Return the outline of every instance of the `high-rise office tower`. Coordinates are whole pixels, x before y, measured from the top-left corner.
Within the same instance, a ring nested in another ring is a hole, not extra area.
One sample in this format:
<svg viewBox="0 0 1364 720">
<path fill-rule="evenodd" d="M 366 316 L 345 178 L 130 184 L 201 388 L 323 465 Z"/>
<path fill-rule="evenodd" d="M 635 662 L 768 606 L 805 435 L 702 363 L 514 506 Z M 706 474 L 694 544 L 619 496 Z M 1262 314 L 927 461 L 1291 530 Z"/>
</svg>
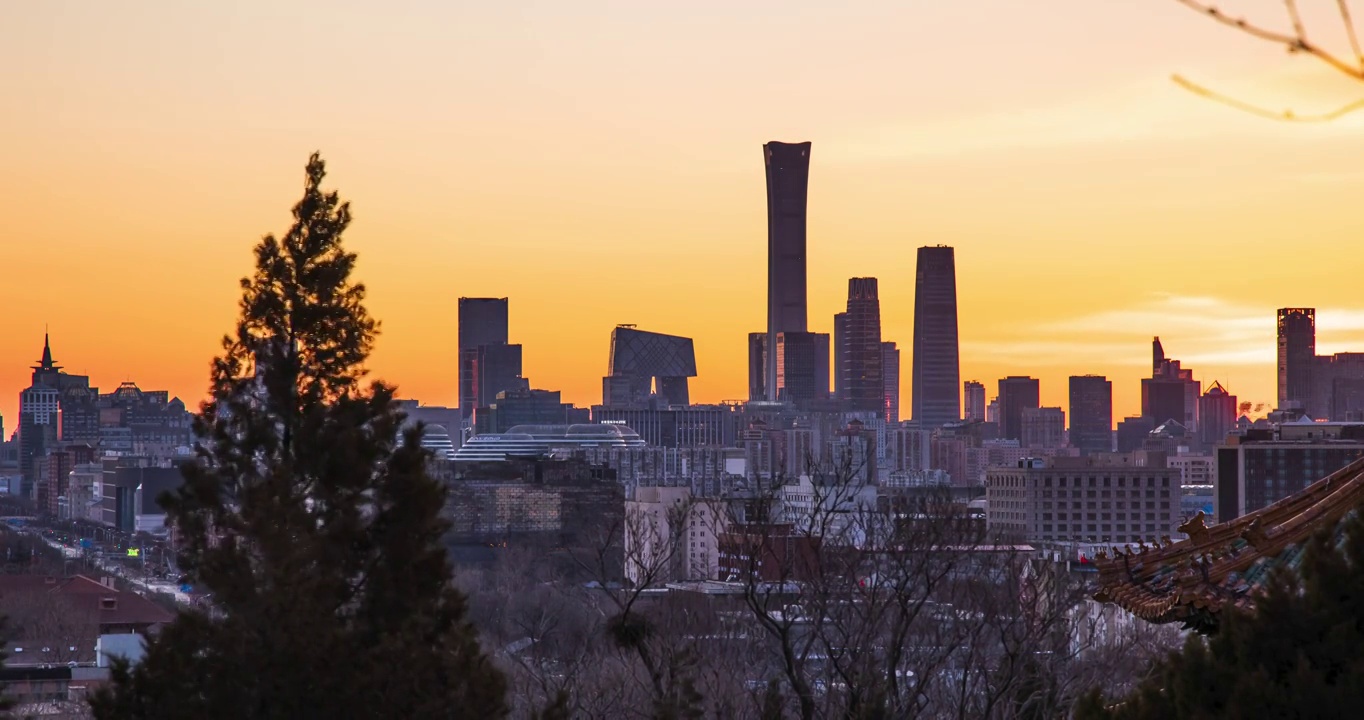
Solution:
<svg viewBox="0 0 1364 720">
<path fill-rule="evenodd" d="M 844 374 L 843 383 L 848 410 L 855 411 L 884 413 L 885 385 L 882 369 L 882 357 L 878 287 L 876 278 L 851 278 L 849 282 L 845 326 L 845 341 L 840 349 Z"/>
<path fill-rule="evenodd" d="M 481 345 L 474 349 L 475 361 L 472 374 L 475 380 L 477 408 L 493 404 L 499 393 L 520 388 L 523 365 L 522 345 L 502 343 Z"/>
<path fill-rule="evenodd" d="M 954 249 L 948 245 L 918 248 L 916 275 L 912 372 L 912 419 L 926 430 L 960 419 L 960 379 Z"/>
<path fill-rule="evenodd" d="M 1155 428 L 1173 419 L 1190 432 L 1197 432 L 1197 421 L 1198 399 L 1201 393 L 1201 386 L 1193 377 L 1193 369 L 1183 368 L 1180 361 L 1166 358 L 1160 339 L 1153 338 L 1153 377 L 1141 380 L 1142 416 L 1151 419 Z"/>
<path fill-rule="evenodd" d="M 846 343 L 846 330 L 847 312 L 842 312 L 834 314 L 833 347 L 833 367 L 834 387 L 833 398 L 842 401 L 846 401 L 846 390 L 844 383 L 846 373 L 843 349 Z"/>
<path fill-rule="evenodd" d="M 882 352 L 882 371 L 884 380 L 885 418 L 888 423 L 893 425 L 899 423 L 900 363 L 900 351 L 895 342 L 884 340 L 881 344 Z"/>
<path fill-rule="evenodd" d="M 1206 447 L 1214 447 L 1224 443 L 1229 433 L 1235 429 L 1238 413 L 1238 398 L 1230 393 L 1219 382 L 1215 381 L 1199 399 L 1199 429 L 1198 434 L 1200 442 Z"/>
<path fill-rule="evenodd" d="M 766 332 L 748 333 L 748 375 L 749 401 L 763 401 L 768 400 L 769 396 L 767 392 L 767 346 L 768 337 Z"/>
<path fill-rule="evenodd" d="M 1040 404 L 1040 385 L 1038 380 L 1027 376 L 1010 376 L 999 380 L 998 387 L 999 419 L 999 434 L 1002 439 L 1023 440 L 1023 410 L 1030 408 L 1038 408 Z"/>
<path fill-rule="evenodd" d="M 829 333 L 814 333 L 815 343 L 816 391 L 817 399 L 826 400 L 830 397 L 830 358 L 831 350 Z"/>
<path fill-rule="evenodd" d="M 1021 446 L 1026 448 L 1043 449 L 1055 449 L 1061 447 L 1064 441 L 1065 413 L 1061 408 L 1055 407 L 1023 408 L 1021 427 Z"/>
<path fill-rule="evenodd" d="M 987 421 L 986 389 L 983 384 L 974 380 L 964 382 L 964 419 L 968 420 Z"/>
<path fill-rule="evenodd" d="M 1300 402 L 1305 407 L 1312 398 L 1313 367 L 1316 363 L 1315 336 L 1315 310 L 1311 308 L 1280 308 L 1277 313 L 1277 362 L 1278 408 L 1285 408 L 1289 402 Z"/>
<path fill-rule="evenodd" d="M 506 345 L 509 341 L 509 311 L 507 298 L 472 298 L 460 297 L 458 303 L 459 409 L 463 418 L 469 418 L 476 407 L 487 405 L 493 397 L 485 397 L 479 380 L 478 347 L 492 345 Z M 503 371 L 491 372 L 489 368 L 484 368 L 484 374 L 503 376 Z M 520 377 L 522 369 L 518 366 L 514 368 L 515 376 Z"/>
<path fill-rule="evenodd" d="M 821 363 L 817 357 L 821 349 L 828 354 L 828 335 L 808 332 L 784 332 L 778 334 L 775 355 L 778 373 L 776 381 L 777 400 L 793 403 L 802 408 L 809 407 L 810 403 L 826 398 L 828 393 L 827 362 L 823 363 L 824 372 L 824 390 L 819 388 Z"/>
<path fill-rule="evenodd" d="M 1111 452 L 1113 447 L 1112 384 L 1105 376 L 1086 375 L 1069 377 L 1070 445 L 1085 453 Z"/>
<path fill-rule="evenodd" d="M 776 348 L 778 334 L 786 332 L 807 332 L 806 213 L 811 142 L 795 143 L 770 142 L 764 145 L 768 219 L 768 307 L 767 348 Z M 766 358 L 767 374 L 765 385 L 770 400 L 777 400 L 777 352 L 770 352 Z"/>
</svg>

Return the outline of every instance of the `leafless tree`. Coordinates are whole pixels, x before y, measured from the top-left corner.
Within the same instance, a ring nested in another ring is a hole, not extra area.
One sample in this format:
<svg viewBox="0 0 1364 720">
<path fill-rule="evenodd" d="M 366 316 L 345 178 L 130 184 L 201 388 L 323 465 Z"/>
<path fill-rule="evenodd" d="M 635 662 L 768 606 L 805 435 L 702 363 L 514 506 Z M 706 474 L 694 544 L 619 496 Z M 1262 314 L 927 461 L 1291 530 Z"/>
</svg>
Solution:
<svg viewBox="0 0 1364 720">
<path fill-rule="evenodd" d="M 1349 49 L 1349 57 L 1330 49 L 1308 33 L 1297 0 L 1283 0 L 1288 31 L 1274 30 L 1265 25 L 1236 16 L 1205 0 L 1176 0 L 1181 4 L 1221 24 L 1235 29 L 1247 35 L 1283 47 L 1290 53 L 1310 56 L 1349 78 L 1364 82 L 1364 57 L 1348 0 L 1334 0 L 1335 10 Z M 1324 113 L 1302 114 L 1289 110 L 1276 111 L 1228 96 L 1191 81 L 1176 74 L 1172 80 L 1196 94 L 1256 115 L 1278 120 L 1305 122 L 1321 122 L 1333 120 L 1364 107 L 1364 97 Z"/>
<path fill-rule="evenodd" d="M 878 488 L 855 460 L 845 455 L 833 463 L 809 464 L 803 476 L 734 483 L 722 498 L 698 498 L 679 492 L 663 502 L 633 506 L 574 554 L 576 566 L 554 565 L 543 552 L 505 550 L 495 567 L 458 573 L 473 618 L 509 676 L 514 714 L 527 717 L 561 697 L 570 716 L 580 718 L 714 717 L 731 718 L 959 717 L 983 718 L 1064 716 L 1071 700 L 1100 680 L 1111 686 L 1147 667 L 1139 660 L 1170 646 L 1144 636 L 1139 625 L 1111 621 L 1101 606 L 1079 602 L 1084 588 L 1063 568 L 993 535 L 944 490 Z M 698 517 L 717 523 L 722 557 L 718 582 L 672 584 L 698 574 L 685 552 Z"/>
<path fill-rule="evenodd" d="M 919 488 L 910 493 L 878 488 L 859 464 L 846 455 L 821 463 L 808 461 L 802 478 L 777 478 L 738 504 L 722 545 L 728 567 L 744 585 L 746 605 L 771 648 L 770 676 L 752 678 L 778 682 L 786 709 L 804 720 L 831 717 L 964 718 L 1053 717 L 1089 685 L 1079 671 L 1096 647 L 1076 613 L 1086 588 L 1062 566 L 1037 556 L 1030 548 L 995 536 L 945 489 Z"/>
</svg>

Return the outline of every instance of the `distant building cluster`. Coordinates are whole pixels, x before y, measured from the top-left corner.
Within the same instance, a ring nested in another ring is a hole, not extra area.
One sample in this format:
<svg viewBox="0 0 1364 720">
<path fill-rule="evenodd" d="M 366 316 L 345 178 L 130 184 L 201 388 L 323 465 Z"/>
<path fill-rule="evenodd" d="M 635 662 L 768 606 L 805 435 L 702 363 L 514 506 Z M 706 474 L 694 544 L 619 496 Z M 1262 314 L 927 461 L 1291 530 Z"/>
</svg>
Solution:
<svg viewBox="0 0 1364 720">
<path fill-rule="evenodd" d="M 662 517 L 663 508 L 679 502 L 739 502 L 775 488 L 779 503 L 760 512 L 730 508 L 724 528 L 695 516 L 671 518 L 667 527 L 688 536 L 688 550 L 677 569 L 678 579 L 716 579 L 753 528 L 799 528 L 799 514 L 819 505 L 820 490 L 835 476 L 867 507 L 890 508 L 922 491 L 950 492 L 996 530 L 1038 545 L 1146 543 L 1177 532 L 1180 524 L 1202 513 L 1208 523 L 1226 521 L 1273 503 L 1364 453 L 1364 352 L 1317 356 L 1314 309 L 1278 310 L 1278 406 L 1262 418 L 1220 382 L 1203 383 L 1153 337 L 1149 376 L 1140 379 L 1140 413 L 1114 422 L 1112 380 L 1092 373 L 1069 376 L 1066 407 L 1044 405 L 1040 380 L 1019 372 L 988 382 L 961 377 L 955 248 L 925 243 L 916 253 L 912 342 L 903 346 L 883 335 L 882 284 L 909 278 L 848 277 L 846 301 L 831 314 L 831 333 L 812 332 L 808 303 L 807 216 L 812 144 L 769 142 L 763 148 L 767 214 L 766 327 L 747 334 L 747 398 L 711 404 L 694 404 L 691 385 L 701 370 L 693 339 L 621 323 L 609 330 L 599 404 L 584 408 L 565 401 L 558 390 L 535 387 L 524 373 L 525 348 L 513 340 L 509 297 L 459 297 L 456 407 L 401 401 L 399 406 L 450 487 L 451 542 L 462 558 L 527 543 L 557 548 L 583 540 L 596 522 Z M 179 483 L 177 464 L 191 455 L 191 415 L 180 400 L 127 382 L 106 394 L 57 365 L 46 342 L 29 387 L 21 391 L 18 429 L 0 449 L 0 480 L 44 515 L 103 523 L 129 530 L 161 530 L 155 495 Z M 908 373 L 909 404 L 901 408 L 902 369 Z"/>
<path fill-rule="evenodd" d="M 41 358 L 33 368 L 30 386 L 20 393 L 18 429 L 0 455 L 0 471 L 9 494 L 31 501 L 36 513 L 57 519 L 93 521 L 127 532 L 143 531 L 162 532 L 165 512 L 155 502 L 160 492 L 180 485 L 179 463 L 192 457 L 192 417 L 181 400 L 164 391 L 147 391 L 128 381 L 106 394 L 91 386 L 88 376 L 67 373 L 54 359 L 49 338 L 45 338 Z"/>
</svg>

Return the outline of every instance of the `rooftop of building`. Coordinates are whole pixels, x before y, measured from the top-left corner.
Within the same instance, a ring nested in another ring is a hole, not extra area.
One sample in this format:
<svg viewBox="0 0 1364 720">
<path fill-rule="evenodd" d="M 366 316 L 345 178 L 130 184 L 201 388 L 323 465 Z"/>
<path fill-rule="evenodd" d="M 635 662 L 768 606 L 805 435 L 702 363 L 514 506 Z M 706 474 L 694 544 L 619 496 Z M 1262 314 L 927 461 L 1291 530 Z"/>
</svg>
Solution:
<svg viewBox="0 0 1364 720">
<path fill-rule="evenodd" d="M 41 575 L 0 575 L 0 596 L 31 593 L 45 593 L 62 597 L 74 605 L 75 609 L 94 613 L 101 626 L 150 626 L 170 622 L 173 618 L 172 613 L 153 602 L 135 593 L 122 591 L 113 586 L 83 575 L 60 577 Z"/>
<path fill-rule="evenodd" d="M 635 431 L 626 425 L 602 423 L 567 425 L 515 425 L 505 433 L 475 435 L 464 443 L 455 453 L 452 459 L 459 462 L 493 462 L 505 460 L 511 457 L 531 457 L 544 455 L 556 449 L 567 447 L 641 447 L 646 444 Z"/>
<path fill-rule="evenodd" d="M 1101 553 L 1093 560 L 1099 574 L 1099 590 L 1094 596 L 1097 601 L 1114 603 L 1151 623 L 1178 622 L 1204 632 L 1215 630 L 1223 607 L 1253 608 L 1255 600 L 1277 567 L 1294 567 L 1300 561 L 1305 540 L 1321 529 L 1334 528 L 1339 536 L 1345 518 L 1364 497 L 1364 458 L 1271 505 L 1228 522 L 1206 527 L 1202 511 L 1178 529 L 1188 535 L 1188 540 L 1124 549 L 1114 548 L 1111 553 Z"/>
</svg>

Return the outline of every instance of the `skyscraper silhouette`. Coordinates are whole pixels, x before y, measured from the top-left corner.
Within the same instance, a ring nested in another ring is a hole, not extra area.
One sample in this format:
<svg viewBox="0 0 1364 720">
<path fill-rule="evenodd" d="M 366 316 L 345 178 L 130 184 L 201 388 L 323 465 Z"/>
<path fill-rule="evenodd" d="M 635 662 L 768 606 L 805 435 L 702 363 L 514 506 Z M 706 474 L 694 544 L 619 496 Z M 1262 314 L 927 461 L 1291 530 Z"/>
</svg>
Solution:
<svg viewBox="0 0 1364 720">
<path fill-rule="evenodd" d="M 844 344 L 839 350 L 842 356 L 843 385 L 848 409 L 857 412 L 876 412 L 883 415 L 885 408 L 885 386 L 883 374 L 878 286 L 876 278 L 851 278 L 848 283 L 848 295 L 844 325 Z"/>
<path fill-rule="evenodd" d="M 764 145 L 768 219 L 768 315 L 765 389 L 769 400 L 777 400 L 777 337 L 783 332 L 802 333 L 807 331 L 806 213 L 811 142 L 791 144 L 773 141 Z"/>
<path fill-rule="evenodd" d="M 948 245 L 918 248 L 915 295 L 912 371 L 912 418 L 921 428 L 931 429 L 960 419 L 960 375 L 954 249 Z"/>
<path fill-rule="evenodd" d="M 1023 440 L 1023 417 L 1025 409 L 1035 409 L 1040 407 L 1040 385 L 1037 379 L 1025 376 L 1010 376 L 999 380 L 998 387 L 999 417 L 999 436 L 1003 439 Z"/>
<path fill-rule="evenodd" d="M 894 341 L 882 341 L 882 370 L 884 381 L 885 411 L 885 421 L 893 426 L 900 422 L 899 408 L 900 384 L 900 351 Z"/>
<path fill-rule="evenodd" d="M 1105 376 L 1086 375 L 1069 377 L 1069 395 L 1070 425 L 1069 444 L 1086 454 L 1109 452 L 1113 449 L 1112 384 Z"/>
<path fill-rule="evenodd" d="M 1315 335 L 1315 310 L 1311 308 L 1280 308 L 1277 313 L 1277 348 L 1278 408 L 1285 408 L 1289 402 L 1298 401 L 1306 407 L 1312 399 L 1313 371 L 1316 360 Z"/>
<path fill-rule="evenodd" d="M 487 404 L 495 396 L 495 392 L 511 388 L 493 387 L 487 382 L 481 382 L 479 378 L 504 377 L 520 377 L 522 369 L 518 350 L 515 359 L 515 367 L 479 367 L 479 348 L 485 346 L 507 345 L 509 336 L 509 311 L 507 298 L 471 298 L 463 297 L 458 300 L 459 409 L 463 418 L 471 417 L 476 407 Z M 514 359 L 509 356 L 496 358 L 505 365 Z M 487 392 L 494 392 L 493 397 L 484 397 Z M 491 357 L 490 353 L 484 353 L 485 361 Z"/>
<path fill-rule="evenodd" d="M 965 381 L 964 386 L 964 413 L 963 418 L 967 420 L 986 421 L 986 390 L 984 385 L 977 381 Z"/>
</svg>

